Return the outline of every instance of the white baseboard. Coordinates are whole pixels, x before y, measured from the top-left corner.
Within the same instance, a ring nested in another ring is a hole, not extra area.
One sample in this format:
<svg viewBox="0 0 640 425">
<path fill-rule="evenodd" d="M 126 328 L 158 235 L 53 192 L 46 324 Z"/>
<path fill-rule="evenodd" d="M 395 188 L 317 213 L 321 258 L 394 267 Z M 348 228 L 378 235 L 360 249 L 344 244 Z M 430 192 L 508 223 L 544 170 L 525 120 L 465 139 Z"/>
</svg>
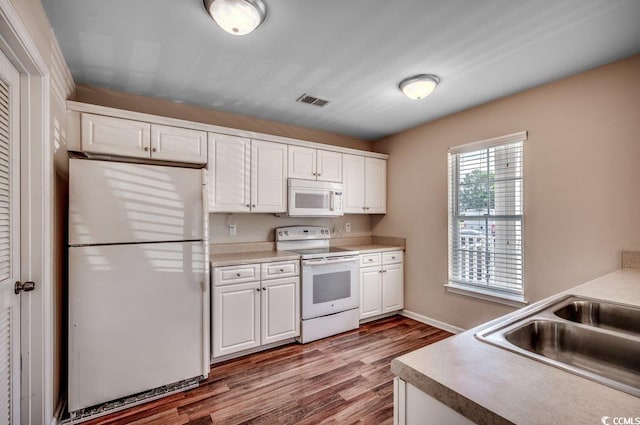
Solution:
<svg viewBox="0 0 640 425">
<path fill-rule="evenodd" d="M 467 330 L 438 320 L 404 309 L 400 313 L 401 315 L 415 320 L 438 328 L 452 333 L 457 334 Z"/>
</svg>

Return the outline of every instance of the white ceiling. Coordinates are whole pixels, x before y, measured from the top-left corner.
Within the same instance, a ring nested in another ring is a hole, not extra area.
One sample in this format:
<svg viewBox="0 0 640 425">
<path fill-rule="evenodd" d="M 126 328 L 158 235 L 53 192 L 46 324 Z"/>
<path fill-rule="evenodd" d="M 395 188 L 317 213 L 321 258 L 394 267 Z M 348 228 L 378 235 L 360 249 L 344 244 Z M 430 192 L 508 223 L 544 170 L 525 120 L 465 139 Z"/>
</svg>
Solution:
<svg viewBox="0 0 640 425">
<path fill-rule="evenodd" d="M 373 140 L 464 109 L 640 52 L 640 0 L 397 0 L 266 0 L 267 20 L 255 32 L 241 38 L 223 32 L 206 13 L 201 0 L 42 0 L 75 82 L 168 99 L 214 109 Z M 399 81 L 420 72 L 436 74 L 442 81 L 432 96 L 420 101 L 409 100 L 398 89 Z M 322 108 L 294 102 L 303 92 L 332 101 Z"/>
</svg>

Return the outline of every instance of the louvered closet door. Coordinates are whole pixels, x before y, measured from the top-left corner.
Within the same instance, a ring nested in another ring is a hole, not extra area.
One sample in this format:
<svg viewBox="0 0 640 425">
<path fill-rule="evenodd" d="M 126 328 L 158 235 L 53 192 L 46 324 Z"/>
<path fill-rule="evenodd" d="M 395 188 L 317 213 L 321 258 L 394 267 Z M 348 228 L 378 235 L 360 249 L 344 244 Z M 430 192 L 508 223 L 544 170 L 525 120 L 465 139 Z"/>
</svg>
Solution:
<svg viewBox="0 0 640 425">
<path fill-rule="evenodd" d="M 19 150 L 19 106 L 18 101 L 19 77 L 17 71 L 11 65 L 5 56 L 0 51 L 0 424 L 18 425 L 20 421 L 20 362 L 20 296 L 14 294 L 14 284 L 19 278 Z"/>
</svg>

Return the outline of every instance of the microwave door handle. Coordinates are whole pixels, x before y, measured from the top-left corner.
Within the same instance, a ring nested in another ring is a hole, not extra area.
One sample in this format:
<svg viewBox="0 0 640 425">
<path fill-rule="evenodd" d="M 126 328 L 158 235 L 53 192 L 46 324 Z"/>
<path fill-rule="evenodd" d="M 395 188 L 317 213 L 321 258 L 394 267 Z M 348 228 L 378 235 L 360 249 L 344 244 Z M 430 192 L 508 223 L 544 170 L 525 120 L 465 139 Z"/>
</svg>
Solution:
<svg viewBox="0 0 640 425">
<path fill-rule="evenodd" d="M 347 258 L 341 258 L 333 260 L 334 259 L 320 260 L 303 260 L 302 264 L 305 265 L 316 265 L 335 264 L 349 262 L 357 261 L 359 257 L 349 257 Z"/>
<path fill-rule="evenodd" d="M 330 200 L 329 198 L 330 203 L 329 210 L 332 211 L 334 210 L 334 204 L 335 192 L 330 190 L 329 195 Z"/>
</svg>

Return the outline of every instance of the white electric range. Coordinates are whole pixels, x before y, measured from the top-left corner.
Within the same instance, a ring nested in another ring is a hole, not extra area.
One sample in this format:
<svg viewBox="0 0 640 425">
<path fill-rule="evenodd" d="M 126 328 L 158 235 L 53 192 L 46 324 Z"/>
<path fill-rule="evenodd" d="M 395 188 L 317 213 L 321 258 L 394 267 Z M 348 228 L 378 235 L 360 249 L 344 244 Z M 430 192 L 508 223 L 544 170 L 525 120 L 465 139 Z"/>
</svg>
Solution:
<svg viewBox="0 0 640 425">
<path fill-rule="evenodd" d="M 359 252 L 330 246 L 330 228 L 318 226 L 291 226 L 276 228 L 276 249 L 295 252 L 301 255 L 301 268 L 302 272 L 301 283 L 301 335 L 298 341 L 305 343 L 350 330 L 359 327 Z"/>
</svg>

